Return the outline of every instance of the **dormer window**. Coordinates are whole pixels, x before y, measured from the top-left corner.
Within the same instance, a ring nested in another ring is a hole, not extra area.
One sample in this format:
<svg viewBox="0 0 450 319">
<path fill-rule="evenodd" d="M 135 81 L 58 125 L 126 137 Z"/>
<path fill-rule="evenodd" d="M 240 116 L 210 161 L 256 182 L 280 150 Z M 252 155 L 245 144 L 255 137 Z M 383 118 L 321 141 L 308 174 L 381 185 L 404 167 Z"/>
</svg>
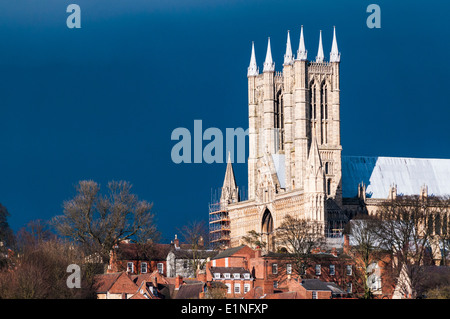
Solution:
<svg viewBox="0 0 450 319">
<path fill-rule="evenodd" d="M 220 279 L 220 273 L 214 273 L 214 278 L 216 279 Z"/>
<path fill-rule="evenodd" d="M 238 273 L 234 273 L 233 275 L 234 279 L 240 279 L 240 274 Z"/>
<path fill-rule="evenodd" d="M 230 273 L 224 273 L 224 278 L 226 279 L 230 279 Z"/>
<path fill-rule="evenodd" d="M 244 275 L 244 279 L 250 279 L 250 274 L 249 273 L 245 273 Z"/>
</svg>

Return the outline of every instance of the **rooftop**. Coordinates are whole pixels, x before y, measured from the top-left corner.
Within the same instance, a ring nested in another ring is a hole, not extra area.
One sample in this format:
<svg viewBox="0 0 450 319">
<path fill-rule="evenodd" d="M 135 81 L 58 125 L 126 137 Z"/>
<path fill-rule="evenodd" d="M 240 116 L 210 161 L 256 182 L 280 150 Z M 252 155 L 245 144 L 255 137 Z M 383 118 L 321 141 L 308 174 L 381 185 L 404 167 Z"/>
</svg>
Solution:
<svg viewBox="0 0 450 319">
<path fill-rule="evenodd" d="M 450 159 L 436 159 L 414 158 L 390 157 L 347 156 L 346 156 L 342 156 L 342 193 L 344 198 L 351 198 L 357 196 L 358 190 L 358 185 L 363 182 L 366 186 L 366 196 L 369 198 L 379 198 L 383 199 L 388 198 L 390 187 L 396 185 L 398 194 L 409 195 L 418 195 L 425 184 L 428 188 L 428 194 L 437 196 L 450 195 Z"/>
</svg>

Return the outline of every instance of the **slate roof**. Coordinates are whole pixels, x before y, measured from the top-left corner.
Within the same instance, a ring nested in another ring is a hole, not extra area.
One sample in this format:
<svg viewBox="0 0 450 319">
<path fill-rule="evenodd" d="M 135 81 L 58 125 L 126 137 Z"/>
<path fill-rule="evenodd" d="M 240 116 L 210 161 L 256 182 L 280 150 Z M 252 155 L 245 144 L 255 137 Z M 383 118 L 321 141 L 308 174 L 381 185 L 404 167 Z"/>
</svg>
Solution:
<svg viewBox="0 0 450 319">
<path fill-rule="evenodd" d="M 246 246 L 244 245 L 243 245 L 236 247 L 227 249 L 222 251 L 216 255 L 216 256 L 212 258 L 213 259 L 211 260 L 218 259 L 229 257 L 233 255 Z"/>
<path fill-rule="evenodd" d="M 194 253 L 195 251 L 196 257 L 196 258 L 200 258 L 205 259 L 209 257 L 214 257 L 217 253 L 217 251 L 209 250 L 200 250 L 193 251 L 192 249 L 178 249 L 173 251 L 174 254 L 177 259 L 193 259 L 194 257 Z"/>
<path fill-rule="evenodd" d="M 405 195 L 416 195 L 420 194 L 421 188 L 424 184 L 428 186 L 428 194 L 432 194 L 437 196 L 450 195 L 450 159 L 435 159 L 413 158 L 389 157 L 347 156 L 342 156 L 342 193 L 344 198 L 351 198 L 357 196 L 358 186 L 362 181 L 366 186 L 366 193 L 368 198 L 379 198 L 384 199 L 388 197 L 390 187 L 394 184 L 397 186 L 397 193 Z"/>
<path fill-rule="evenodd" d="M 195 283 L 185 284 L 180 286 L 178 291 L 176 294 L 175 299 L 197 299 L 199 298 L 199 294 L 203 291 L 204 284 L 200 282 L 199 283 Z"/>
<path fill-rule="evenodd" d="M 335 294 L 345 294 L 345 292 L 338 286 L 335 283 L 331 282 L 325 282 L 318 279 L 303 279 L 301 282 L 302 286 L 307 290 L 322 291 L 330 291 Z"/>
<path fill-rule="evenodd" d="M 169 244 L 140 245 L 133 243 L 122 243 L 118 245 L 117 255 L 119 260 L 165 260 L 169 252 L 173 249 L 173 245 Z"/>
</svg>

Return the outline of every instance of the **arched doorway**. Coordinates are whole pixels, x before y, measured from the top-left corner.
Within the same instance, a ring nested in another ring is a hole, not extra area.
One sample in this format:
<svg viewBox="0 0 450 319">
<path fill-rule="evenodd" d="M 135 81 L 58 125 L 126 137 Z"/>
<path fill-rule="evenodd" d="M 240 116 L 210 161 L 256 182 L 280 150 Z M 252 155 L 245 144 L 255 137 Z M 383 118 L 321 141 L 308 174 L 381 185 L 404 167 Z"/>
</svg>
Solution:
<svg viewBox="0 0 450 319">
<path fill-rule="evenodd" d="M 261 228 L 262 240 L 267 243 L 267 245 L 266 249 L 273 252 L 274 248 L 273 227 L 273 218 L 270 211 L 266 209 L 263 214 Z"/>
</svg>

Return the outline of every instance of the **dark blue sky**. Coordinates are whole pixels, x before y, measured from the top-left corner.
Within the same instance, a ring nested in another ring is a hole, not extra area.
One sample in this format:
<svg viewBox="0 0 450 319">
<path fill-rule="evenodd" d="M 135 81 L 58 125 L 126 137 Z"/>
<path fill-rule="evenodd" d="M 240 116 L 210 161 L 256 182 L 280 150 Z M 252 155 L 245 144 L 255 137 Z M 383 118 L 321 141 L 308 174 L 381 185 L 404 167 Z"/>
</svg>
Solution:
<svg viewBox="0 0 450 319">
<path fill-rule="evenodd" d="M 193 131 L 194 119 L 202 119 L 204 128 L 248 127 L 247 90 L 246 72 L 250 57 L 251 41 L 255 41 L 256 57 L 261 71 L 269 35 L 277 71 L 281 71 L 287 30 L 291 30 L 292 50 L 297 51 L 300 26 L 304 25 L 305 40 L 309 59 L 314 59 L 317 52 L 319 30 L 323 30 L 323 42 L 327 61 L 331 47 L 332 27 L 336 26 L 339 49 L 341 53 L 341 130 L 343 155 L 361 155 L 450 158 L 448 121 L 450 116 L 448 95 L 450 64 L 448 57 L 450 50 L 448 18 L 450 3 L 436 0 L 424 1 L 246 1 L 175 0 L 155 1 L 133 0 L 101 0 L 45 1 L 18 0 L 0 2 L 0 201 L 10 212 L 9 224 L 16 230 L 32 219 L 48 219 L 62 213 L 62 202 L 74 196 L 74 185 L 81 179 L 92 179 L 104 186 L 111 179 L 130 181 L 140 198 L 153 202 L 158 224 L 164 238 L 170 239 L 184 223 L 193 220 L 207 220 L 211 189 L 221 187 L 226 164 L 173 164 L 170 155 L 174 143 L 170 137 L 176 127 L 185 127 Z M 66 8 L 71 2 L 81 6 L 81 29 L 68 29 Z M 381 29 L 368 29 L 366 8 L 371 2 L 381 6 Z M 234 164 L 237 181 L 242 187 L 247 184 L 246 164 Z"/>
</svg>

